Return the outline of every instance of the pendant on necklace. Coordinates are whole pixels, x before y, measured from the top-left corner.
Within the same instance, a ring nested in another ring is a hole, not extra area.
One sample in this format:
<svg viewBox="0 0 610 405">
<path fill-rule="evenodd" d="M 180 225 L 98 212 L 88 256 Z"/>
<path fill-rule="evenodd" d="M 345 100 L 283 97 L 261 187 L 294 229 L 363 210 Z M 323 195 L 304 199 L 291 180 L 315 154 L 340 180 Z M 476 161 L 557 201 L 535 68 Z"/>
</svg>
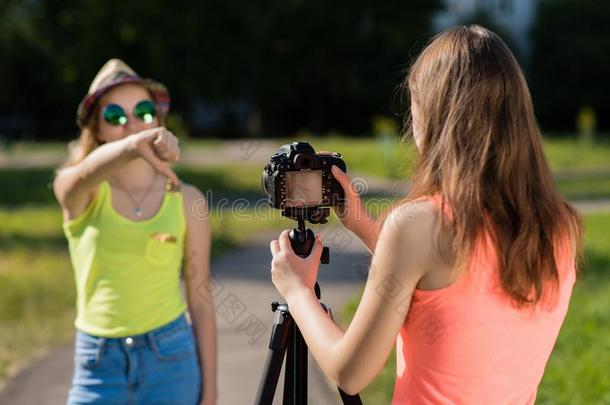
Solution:
<svg viewBox="0 0 610 405">
<path fill-rule="evenodd" d="M 138 207 L 136 207 L 135 212 L 136 217 L 141 217 L 142 215 L 142 210 Z"/>
</svg>

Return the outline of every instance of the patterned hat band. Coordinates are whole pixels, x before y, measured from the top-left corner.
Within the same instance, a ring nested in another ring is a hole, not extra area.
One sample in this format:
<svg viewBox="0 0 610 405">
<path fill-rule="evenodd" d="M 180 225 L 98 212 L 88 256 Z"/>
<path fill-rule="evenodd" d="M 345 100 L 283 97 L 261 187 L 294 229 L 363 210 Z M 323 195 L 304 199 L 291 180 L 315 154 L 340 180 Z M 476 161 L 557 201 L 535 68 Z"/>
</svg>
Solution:
<svg viewBox="0 0 610 405">
<path fill-rule="evenodd" d="M 166 116 L 169 110 L 170 104 L 170 97 L 167 88 L 162 84 L 156 81 L 149 79 L 145 79 L 136 74 L 133 70 L 122 61 L 118 59 L 111 59 L 102 68 L 96 76 L 91 85 L 88 93 L 83 99 L 79 105 L 77 111 L 76 123 L 81 129 L 85 127 L 89 121 L 99 98 L 109 90 L 119 85 L 129 83 L 135 83 L 140 84 L 149 91 L 156 104 L 158 114 L 161 116 Z"/>
</svg>

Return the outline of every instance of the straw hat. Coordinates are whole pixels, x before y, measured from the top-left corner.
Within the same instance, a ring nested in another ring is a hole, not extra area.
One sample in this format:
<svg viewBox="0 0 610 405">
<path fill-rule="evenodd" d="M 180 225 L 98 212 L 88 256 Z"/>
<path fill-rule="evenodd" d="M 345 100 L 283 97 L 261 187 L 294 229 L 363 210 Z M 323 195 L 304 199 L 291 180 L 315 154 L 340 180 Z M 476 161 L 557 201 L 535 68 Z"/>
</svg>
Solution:
<svg viewBox="0 0 610 405">
<path fill-rule="evenodd" d="M 96 103 L 103 94 L 115 86 L 126 83 L 139 83 L 149 90 L 156 104 L 158 114 L 164 116 L 168 113 L 170 104 L 170 97 L 167 88 L 162 84 L 151 79 L 145 79 L 141 77 L 123 61 L 115 58 L 108 61 L 100 70 L 95 77 L 90 86 L 88 92 L 79 105 L 77 111 L 76 123 L 81 129 L 86 125 L 94 109 Z"/>
</svg>

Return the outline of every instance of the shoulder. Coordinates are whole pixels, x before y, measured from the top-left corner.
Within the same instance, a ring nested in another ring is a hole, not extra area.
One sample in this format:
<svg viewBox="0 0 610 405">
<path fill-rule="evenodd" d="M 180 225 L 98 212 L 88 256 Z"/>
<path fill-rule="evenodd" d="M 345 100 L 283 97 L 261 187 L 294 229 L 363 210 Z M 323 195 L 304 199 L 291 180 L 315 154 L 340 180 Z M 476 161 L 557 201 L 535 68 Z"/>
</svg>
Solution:
<svg viewBox="0 0 610 405">
<path fill-rule="evenodd" d="M 195 186 L 191 184 L 185 183 L 181 183 L 180 188 L 183 194 L 185 200 L 189 200 L 204 199 L 204 196 L 202 192 Z"/>
<path fill-rule="evenodd" d="M 421 199 L 413 201 L 404 202 L 390 212 L 383 224 L 379 240 L 405 260 L 413 261 L 415 258 L 422 268 L 432 267 L 438 257 L 437 230 L 440 218 L 438 206 L 432 201 L 425 199 Z"/>
<path fill-rule="evenodd" d="M 52 184 L 55 197 L 63 211 L 63 217 L 64 221 L 72 220 L 80 216 L 96 198 L 99 192 L 100 186 L 96 185 L 88 190 L 83 190 L 83 187 L 78 187 L 78 181 L 80 178 L 80 173 L 78 169 L 74 167 L 60 168 L 57 171 Z"/>
<path fill-rule="evenodd" d="M 203 193 L 197 187 L 184 183 L 180 183 L 180 190 L 183 196 L 183 203 L 184 215 L 186 222 L 186 249 L 194 255 L 192 252 L 203 250 L 208 252 L 201 256 L 202 258 L 209 254 L 209 246 L 211 242 L 211 226 L 209 218 L 209 213 L 207 201 Z"/>
<path fill-rule="evenodd" d="M 181 183 L 180 187 L 183 197 L 185 215 L 188 221 L 199 219 L 207 219 L 208 209 L 207 200 L 202 192 L 196 186 L 186 183 Z"/>
<path fill-rule="evenodd" d="M 438 220 L 439 210 L 435 203 L 426 199 L 419 199 L 402 203 L 391 211 L 386 218 L 383 225 L 383 229 L 387 228 L 386 232 L 393 234 L 402 235 L 417 234 L 422 231 L 429 230 L 435 226 Z"/>
</svg>

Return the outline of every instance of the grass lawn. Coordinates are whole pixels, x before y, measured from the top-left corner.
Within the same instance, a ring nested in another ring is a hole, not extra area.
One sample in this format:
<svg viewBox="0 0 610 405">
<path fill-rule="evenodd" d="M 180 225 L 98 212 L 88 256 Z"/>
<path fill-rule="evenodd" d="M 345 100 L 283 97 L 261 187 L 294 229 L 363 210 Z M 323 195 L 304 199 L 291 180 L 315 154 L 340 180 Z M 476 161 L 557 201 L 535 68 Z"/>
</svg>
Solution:
<svg viewBox="0 0 610 405">
<path fill-rule="evenodd" d="M 309 141 L 318 151 L 327 150 L 341 152 L 350 170 L 358 173 L 395 178 L 402 178 L 409 175 L 411 167 L 416 155 L 415 146 L 410 142 L 401 142 L 396 136 L 387 138 L 375 137 L 364 137 L 356 138 L 338 135 L 320 136 L 309 134 L 297 134 L 291 137 L 275 138 L 269 140 L 278 145 L 298 140 Z M 605 140 L 590 144 L 580 142 L 572 136 L 554 137 L 549 136 L 544 138 L 544 149 L 551 168 L 555 171 L 562 172 L 578 170 L 610 169 L 610 145 L 609 136 L 599 137 Z M 18 142 L 12 145 L 10 152 L 15 155 L 34 152 L 43 152 L 47 151 L 62 152 L 66 150 L 66 142 Z M 182 140 L 183 147 L 187 149 L 194 149 L 203 148 L 207 150 L 220 149 L 226 142 L 216 139 L 207 140 L 193 139 Z M 263 167 L 256 167 L 256 172 L 260 171 Z"/>
<path fill-rule="evenodd" d="M 562 179 L 558 181 L 559 190 L 564 197 L 569 200 L 588 199 L 606 199 L 610 198 L 610 173 L 605 177 L 578 179 L 570 180 L 566 179 Z"/>
<path fill-rule="evenodd" d="M 582 274 L 575 286 L 567 316 L 559 335 L 558 340 L 547 365 L 543 379 L 540 385 L 536 404 L 593 404 L 610 403 L 610 379 L 608 379 L 608 362 L 610 350 L 610 336 L 607 329 L 610 324 L 610 241 L 607 234 L 610 227 L 610 213 L 585 215 L 586 223 L 585 260 Z M 390 402 L 393 390 L 395 375 L 395 353 L 392 352 L 382 372 L 362 393 L 364 404 L 386 404 Z M 342 320 L 344 325 L 350 321 L 354 314 L 360 297 L 356 297 L 343 309 Z"/>
<path fill-rule="evenodd" d="M 355 138 L 336 135 L 322 137 L 309 135 L 297 136 L 290 138 L 273 139 L 279 145 L 298 140 L 305 140 L 310 142 L 318 152 L 323 150 L 341 152 L 350 171 L 383 177 L 402 178 L 409 175 L 416 156 L 416 150 L 414 145 L 411 141 L 402 142 L 396 137 L 385 138 L 377 137 Z M 600 141 L 594 144 L 581 143 L 577 139 L 567 138 L 557 138 L 545 137 L 544 146 L 546 156 L 552 169 L 561 172 L 581 170 L 607 169 L 610 173 L 610 141 Z"/>
<path fill-rule="evenodd" d="M 30 357 L 42 348 L 55 344 L 72 334 L 74 295 L 73 277 L 61 224 L 61 214 L 52 194 L 53 168 L 28 170 L 0 169 L 0 298 L 0 382 L 19 361 Z M 231 215 L 227 207 L 216 205 L 224 198 L 245 198 L 251 202 L 264 197 L 260 187 L 261 167 L 237 165 L 202 169 L 177 166 L 176 171 L 183 180 L 200 188 L 213 203 L 212 225 L 214 232 L 213 256 L 244 242 L 250 235 L 263 230 L 290 227 L 294 224 L 279 218 L 277 211 L 264 210 L 257 212 L 243 206 Z M 289 141 L 306 138 L 318 151 L 327 150 L 342 152 L 351 173 L 406 179 L 415 156 L 413 145 L 390 139 L 298 136 L 277 141 L 278 146 Z M 599 236 L 588 240 L 590 267 L 574 292 L 574 302 L 555 352 L 562 351 L 562 340 L 573 322 L 584 322 L 594 336 L 602 320 L 608 324 L 608 319 L 601 316 L 601 308 L 608 308 L 609 285 L 601 270 L 610 268 L 610 244 L 604 242 L 603 230 L 610 228 L 609 216 L 588 217 L 589 235 L 597 231 Z M 552 169 L 562 171 L 610 168 L 610 143 L 584 145 L 569 139 L 545 140 L 545 147 Z M 558 182 L 562 193 L 569 199 L 610 197 L 610 175 L 575 180 L 563 179 Z M 586 348 L 603 345 L 593 343 L 574 326 L 574 335 L 582 339 L 582 357 L 559 356 L 573 372 L 580 370 L 586 376 L 586 366 L 596 370 L 594 360 L 599 352 L 594 352 L 588 364 Z M 25 143 L 13 145 L 13 154 L 65 150 L 65 143 Z M 562 374 L 560 363 L 555 365 L 553 356 L 539 396 L 545 398 L 545 387 L 563 386 L 566 379 Z M 217 141 L 185 140 L 187 147 L 221 148 L 222 144 Z M 374 401 L 375 391 L 371 388 L 366 395 Z M 391 368 L 383 372 L 391 376 L 395 371 Z M 389 389 L 385 387 L 377 391 L 384 395 Z M 608 339 L 603 347 L 608 351 Z M 272 212 L 275 219 L 267 218 Z"/>
<path fill-rule="evenodd" d="M 601 142 L 594 145 L 587 145 L 571 139 L 546 139 L 544 144 L 547 157 L 553 171 L 560 174 L 558 181 L 559 189 L 568 200 L 610 198 L 610 142 Z M 396 139 L 386 140 L 371 138 L 350 138 L 338 136 L 308 138 L 312 145 L 318 150 L 340 151 L 350 172 L 358 175 L 408 179 L 416 156 L 414 146 L 408 142 L 400 142 Z M 229 180 L 238 179 L 241 190 L 260 191 L 260 166 L 238 166 L 236 175 Z M 576 178 L 570 178 L 564 175 L 571 172 L 582 173 Z M 291 139 L 276 140 L 278 145 L 292 141 Z M 223 168 L 214 168 L 219 172 Z M 587 176 L 588 171 L 593 172 Z"/>
</svg>

